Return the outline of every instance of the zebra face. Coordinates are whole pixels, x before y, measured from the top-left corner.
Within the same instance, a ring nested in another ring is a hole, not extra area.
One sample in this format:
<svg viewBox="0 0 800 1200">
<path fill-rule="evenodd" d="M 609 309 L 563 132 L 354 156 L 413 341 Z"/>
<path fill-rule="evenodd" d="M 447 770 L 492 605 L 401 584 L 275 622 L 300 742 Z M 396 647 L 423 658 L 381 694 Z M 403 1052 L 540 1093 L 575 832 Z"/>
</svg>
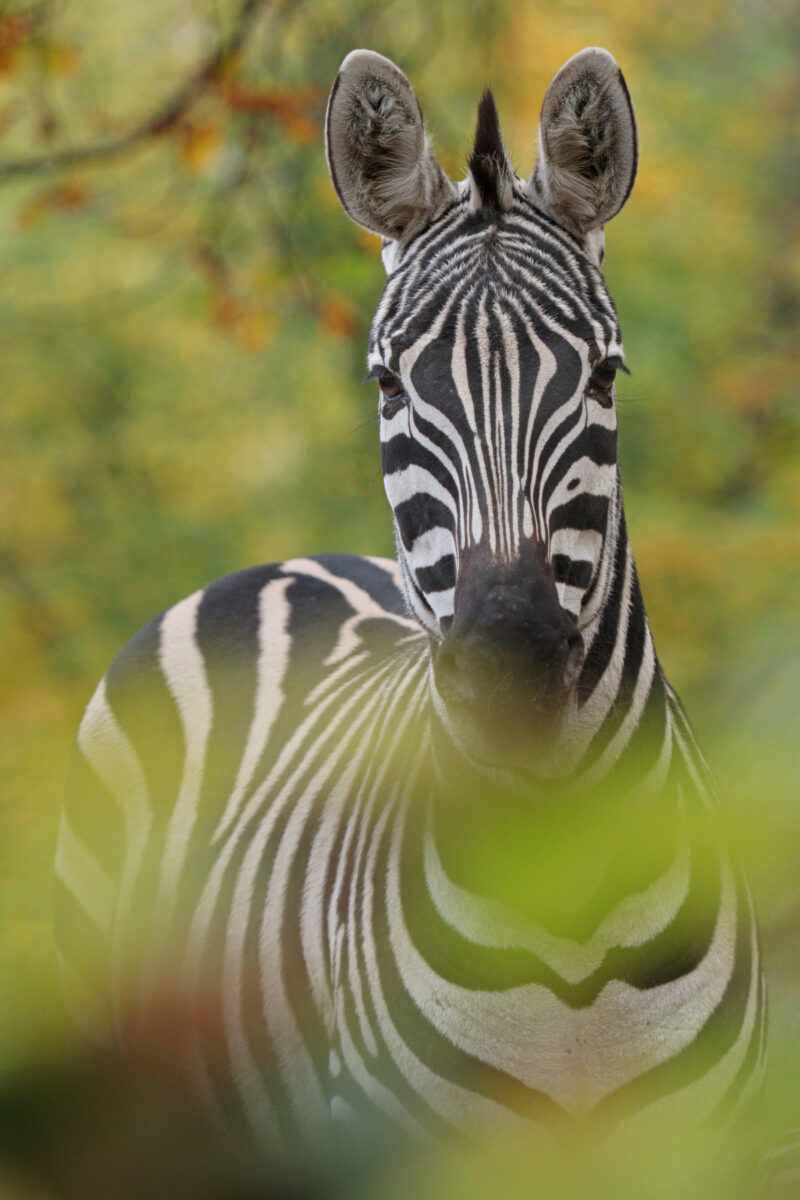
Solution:
<svg viewBox="0 0 800 1200">
<path fill-rule="evenodd" d="M 467 180 L 456 186 L 445 177 L 426 141 L 418 102 L 405 76 L 389 61 L 364 50 L 348 55 L 333 87 L 327 118 L 327 146 L 332 179 L 346 209 L 357 221 L 383 235 L 387 283 L 372 326 L 368 373 L 378 380 L 383 471 L 409 607 L 437 642 L 436 682 L 449 707 L 480 707 L 487 697 L 511 715 L 535 693 L 540 709 L 557 713 L 581 673 L 585 632 L 601 605 L 606 561 L 619 508 L 614 373 L 625 365 L 616 313 L 600 273 L 604 223 L 619 211 L 632 186 L 636 164 L 635 126 L 627 90 L 615 62 L 604 50 L 586 50 L 569 61 L 554 78 L 542 108 L 538 166 L 526 182 L 515 175 L 504 150 L 494 101 L 488 91 L 481 102 Z"/>
<path fill-rule="evenodd" d="M 420 620 L 439 638 L 450 630 L 470 563 L 495 564 L 505 573 L 516 564 L 525 576 L 534 562 L 551 576 L 562 608 L 580 624 L 599 567 L 609 508 L 617 489 L 614 375 L 623 360 L 616 317 L 596 266 L 519 194 L 508 213 L 473 213 L 466 195 L 408 249 L 390 276 L 371 334 L 370 366 L 380 385 L 380 426 L 384 480 L 396 523 L 398 551 L 412 605 Z"/>
</svg>

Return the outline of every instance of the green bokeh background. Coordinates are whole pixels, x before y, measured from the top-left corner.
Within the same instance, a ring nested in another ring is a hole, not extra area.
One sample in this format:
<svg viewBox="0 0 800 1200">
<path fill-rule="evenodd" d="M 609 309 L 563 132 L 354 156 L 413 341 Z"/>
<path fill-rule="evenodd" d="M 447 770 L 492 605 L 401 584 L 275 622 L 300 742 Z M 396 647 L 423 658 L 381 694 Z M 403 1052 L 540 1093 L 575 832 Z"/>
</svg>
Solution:
<svg viewBox="0 0 800 1200">
<path fill-rule="evenodd" d="M 798 939 L 800 640 L 800 405 L 800 9 L 795 0 L 591 0 L 386 0 L 294 0 L 256 5 L 241 48 L 170 122 L 117 154 L 63 169 L 24 165 L 65 148 L 113 143 L 150 116 L 238 26 L 240 6 L 229 0 L 15 0 L 0 5 L 0 657 L 0 889 L 0 1069 L 11 1069 L 61 1036 L 50 919 L 50 874 L 64 768 L 79 715 L 110 658 L 147 618 L 216 576 L 258 562 L 332 549 L 391 554 L 390 520 L 380 478 L 373 385 L 361 385 L 367 330 L 383 281 L 377 242 L 344 219 L 327 179 L 321 136 L 325 97 L 343 55 L 362 44 L 394 57 L 414 81 L 442 163 L 461 178 L 481 89 L 491 83 L 518 173 L 532 169 L 539 104 L 560 62 L 586 44 L 606 45 L 624 69 L 640 121 L 641 173 L 625 212 L 607 231 L 606 277 L 619 309 L 632 377 L 619 382 L 621 456 L 630 529 L 661 661 L 688 706 L 741 834 L 762 917 L 773 988 L 773 1036 L 782 1039 L 778 1073 L 795 1073 L 800 946 Z"/>
</svg>

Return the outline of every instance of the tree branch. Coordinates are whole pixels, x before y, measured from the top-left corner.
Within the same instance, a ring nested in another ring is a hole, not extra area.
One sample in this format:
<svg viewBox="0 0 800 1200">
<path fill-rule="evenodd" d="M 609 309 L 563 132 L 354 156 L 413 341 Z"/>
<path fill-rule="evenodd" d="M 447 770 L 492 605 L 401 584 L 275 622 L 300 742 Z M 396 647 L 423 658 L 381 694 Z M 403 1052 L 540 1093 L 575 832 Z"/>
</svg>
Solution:
<svg viewBox="0 0 800 1200">
<path fill-rule="evenodd" d="M 15 160 L 0 161 L 0 183 L 13 178 L 66 170 L 119 156 L 134 149 L 149 138 L 160 136 L 172 128 L 202 93 L 220 74 L 225 65 L 246 41 L 258 12 L 266 0 L 243 0 L 232 31 L 198 67 L 188 79 L 169 96 L 147 117 L 124 134 L 88 145 L 52 151 Z"/>
</svg>

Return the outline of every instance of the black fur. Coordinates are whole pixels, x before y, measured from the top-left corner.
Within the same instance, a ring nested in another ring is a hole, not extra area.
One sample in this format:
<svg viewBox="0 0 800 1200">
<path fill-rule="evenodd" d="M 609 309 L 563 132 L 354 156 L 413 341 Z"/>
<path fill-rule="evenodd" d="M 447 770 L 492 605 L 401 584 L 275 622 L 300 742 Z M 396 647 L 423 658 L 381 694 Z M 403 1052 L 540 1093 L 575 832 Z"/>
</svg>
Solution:
<svg viewBox="0 0 800 1200">
<path fill-rule="evenodd" d="M 492 92 L 488 87 L 479 102 L 477 124 L 473 149 L 469 161 L 469 170 L 477 188 L 483 207 L 498 210 L 503 208 L 502 196 L 512 172 L 504 148 L 497 109 Z"/>
</svg>

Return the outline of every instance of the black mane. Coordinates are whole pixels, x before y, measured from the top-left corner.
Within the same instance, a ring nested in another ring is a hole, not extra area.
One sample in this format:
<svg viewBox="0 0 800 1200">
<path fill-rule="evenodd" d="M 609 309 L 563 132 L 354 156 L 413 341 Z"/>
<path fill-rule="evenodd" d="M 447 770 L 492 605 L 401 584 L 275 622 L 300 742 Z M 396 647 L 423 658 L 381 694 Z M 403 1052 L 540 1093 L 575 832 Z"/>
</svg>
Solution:
<svg viewBox="0 0 800 1200">
<path fill-rule="evenodd" d="M 501 186 L 512 174 L 503 143 L 497 108 L 491 89 L 487 88 L 484 92 L 478 107 L 477 124 L 473 148 L 469 161 L 469 170 L 478 191 L 482 206 L 495 209 L 502 209 Z"/>
</svg>

